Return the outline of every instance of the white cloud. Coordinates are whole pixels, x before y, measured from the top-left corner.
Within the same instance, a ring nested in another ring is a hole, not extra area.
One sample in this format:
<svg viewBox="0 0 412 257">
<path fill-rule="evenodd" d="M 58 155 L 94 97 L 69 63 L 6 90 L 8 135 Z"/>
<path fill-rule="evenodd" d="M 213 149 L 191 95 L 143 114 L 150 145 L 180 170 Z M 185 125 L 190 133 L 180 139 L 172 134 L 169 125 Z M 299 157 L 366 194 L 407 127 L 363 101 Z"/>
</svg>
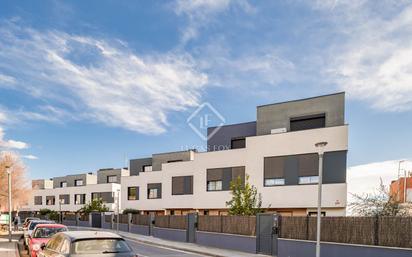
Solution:
<svg viewBox="0 0 412 257">
<path fill-rule="evenodd" d="M 16 79 L 14 77 L 10 76 L 0 73 L 0 87 L 5 86 L 11 85 L 16 83 Z"/>
<path fill-rule="evenodd" d="M 31 155 L 25 155 L 22 157 L 30 160 L 36 160 L 39 158 L 37 156 Z"/>
<path fill-rule="evenodd" d="M 50 31 L 44 32 L 28 28 L 24 28 L 12 23 L 5 23 L 0 28 L 0 68 L 7 69 L 20 78 L 19 82 L 14 85 L 15 89 L 59 105 L 60 109 L 54 104 L 47 105 L 41 112 L 26 112 L 23 116 L 30 117 L 41 120 L 51 119 L 43 114 L 51 115 L 52 119 L 71 116 L 76 119 L 86 119 L 99 122 L 109 126 L 122 128 L 148 134 L 156 134 L 164 132 L 168 125 L 167 117 L 170 112 L 181 111 L 199 105 L 201 93 L 207 82 L 207 76 L 197 70 L 194 62 L 191 56 L 173 52 L 162 54 L 140 55 L 115 40 L 96 39 L 90 36 L 73 35 L 57 31 Z"/>
<path fill-rule="evenodd" d="M 4 137 L 4 132 L 2 127 L 0 127 L 0 148 L 13 149 L 25 149 L 29 147 L 30 146 L 26 143 L 21 141 L 11 140 L 13 139 L 5 140 Z"/>
<path fill-rule="evenodd" d="M 356 194 L 360 195 L 369 193 L 373 193 L 380 185 L 380 180 L 381 178 L 385 186 L 389 186 L 392 180 L 397 180 L 398 176 L 398 170 L 399 160 L 390 160 L 388 161 L 371 163 L 362 165 L 355 166 L 348 168 L 347 176 L 348 190 L 348 201 L 350 202 L 352 198 L 352 194 Z M 412 171 L 412 161 L 406 161 L 401 164 L 401 176 L 404 176 L 404 170 Z"/>
<path fill-rule="evenodd" d="M 183 45 L 192 39 L 197 37 L 200 29 L 205 27 L 214 20 L 216 15 L 223 12 L 227 10 L 232 6 L 237 6 L 242 10 L 247 13 L 255 13 L 256 9 L 246 0 L 239 0 L 235 1 L 231 0 L 176 0 L 175 5 L 175 10 L 176 14 L 180 15 L 184 15 L 188 18 L 188 23 L 186 27 L 182 30 L 181 42 Z"/>
<path fill-rule="evenodd" d="M 373 2 L 363 2 L 355 7 L 351 5 L 337 5 L 335 9 L 341 8 L 332 15 L 336 19 L 337 26 L 345 37 L 342 45 L 332 47 L 332 57 L 326 70 L 340 88 L 347 91 L 349 97 L 369 102 L 374 109 L 386 111 L 403 111 L 412 109 L 412 4 L 403 2 L 384 1 L 377 3 L 378 9 Z"/>
</svg>

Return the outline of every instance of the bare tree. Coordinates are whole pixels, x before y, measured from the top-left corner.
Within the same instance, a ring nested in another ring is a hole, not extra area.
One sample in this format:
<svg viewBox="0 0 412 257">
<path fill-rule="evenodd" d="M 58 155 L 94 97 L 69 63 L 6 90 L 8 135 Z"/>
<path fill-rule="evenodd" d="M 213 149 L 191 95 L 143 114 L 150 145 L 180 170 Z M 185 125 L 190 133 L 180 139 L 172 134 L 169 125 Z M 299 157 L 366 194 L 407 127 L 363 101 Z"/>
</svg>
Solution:
<svg viewBox="0 0 412 257">
<path fill-rule="evenodd" d="M 10 152 L 5 151 L 0 153 L 0 210 L 4 210 L 8 209 L 7 203 L 8 201 L 8 181 L 6 169 L 6 166 L 10 166 L 11 173 L 12 191 L 12 198 L 13 210 L 17 210 L 21 206 L 27 205 L 30 194 L 30 190 L 29 181 L 26 176 L 26 169 L 22 162 L 17 154 Z"/>
<path fill-rule="evenodd" d="M 359 195 L 357 194 L 352 194 L 354 201 L 348 205 L 354 215 L 361 216 L 409 216 L 412 214 L 412 210 L 411 205 L 407 204 L 403 204 L 396 200 L 396 196 L 392 195 L 387 187 L 386 188 L 381 179 L 379 187 L 373 192 L 375 193 Z"/>
</svg>

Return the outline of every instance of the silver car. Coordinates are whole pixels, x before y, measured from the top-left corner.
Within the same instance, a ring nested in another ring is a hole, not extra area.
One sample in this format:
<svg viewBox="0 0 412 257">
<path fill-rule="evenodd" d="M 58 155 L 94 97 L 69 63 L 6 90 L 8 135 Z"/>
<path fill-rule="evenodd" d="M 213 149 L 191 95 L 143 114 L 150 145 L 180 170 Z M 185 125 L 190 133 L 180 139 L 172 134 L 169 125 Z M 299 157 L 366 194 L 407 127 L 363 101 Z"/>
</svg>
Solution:
<svg viewBox="0 0 412 257">
<path fill-rule="evenodd" d="M 92 231 L 69 231 L 58 233 L 51 238 L 46 245 L 42 245 L 40 250 L 37 255 L 39 257 L 86 257 L 104 256 L 107 257 L 137 257 L 122 237 L 116 234 L 108 232 Z"/>
</svg>

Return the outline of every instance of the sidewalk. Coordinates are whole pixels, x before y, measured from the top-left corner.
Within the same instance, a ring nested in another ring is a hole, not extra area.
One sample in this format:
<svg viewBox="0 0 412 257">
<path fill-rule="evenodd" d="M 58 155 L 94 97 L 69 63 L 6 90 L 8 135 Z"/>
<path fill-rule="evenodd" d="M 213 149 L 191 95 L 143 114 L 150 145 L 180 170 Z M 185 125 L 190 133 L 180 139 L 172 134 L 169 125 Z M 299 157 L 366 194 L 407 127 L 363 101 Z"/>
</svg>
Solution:
<svg viewBox="0 0 412 257">
<path fill-rule="evenodd" d="M 147 236 L 120 231 L 118 234 L 127 239 L 136 241 L 147 244 L 173 249 L 180 250 L 188 252 L 210 256 L 219 257 L 247 257 L 260 256 L 262 257 L 267 255 L 254 254 L 224 249 L 202 246 L 197 244 L 172 241 L 162 239 L 150 236 Z M 117 233 L 115 230 L 104 229 L 100 229 L 85 227 L 70 227 L 70 228 L 82 230 L 102 230 Z"/>
<path fill-rule="evenodd" d="M 17 249 L 17 244 L 15 241 L 9 242 L 8 243 L 8 239 L 0 238 L 0 256 L 3 257 L 19 257 L 18 248 Z"/>
</svg>

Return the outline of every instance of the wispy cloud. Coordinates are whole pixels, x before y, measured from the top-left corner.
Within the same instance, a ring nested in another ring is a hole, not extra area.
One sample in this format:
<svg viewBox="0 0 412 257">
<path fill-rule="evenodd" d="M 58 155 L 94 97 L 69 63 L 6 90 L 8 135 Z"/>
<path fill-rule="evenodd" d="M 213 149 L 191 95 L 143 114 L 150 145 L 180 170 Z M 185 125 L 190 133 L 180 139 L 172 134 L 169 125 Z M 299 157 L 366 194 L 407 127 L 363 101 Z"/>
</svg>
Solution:
<svg viewBox="0 0 412 257">
<path fill-rule="evenodd" d="M 37 156 L 31 155 L 24 155 L 23 158 L 31 160 L 36 160 L 39 158 Z"/>
<path fill-rule="evenodd" d="M 342 44 L 331 47 L 331 56 L 326 72 L 339 87 L 348 92 L 349 97 L 369 102 L 374 109 L 386 111 L 403 111 L 412 109 L 412 4 L 400 1 L 388 1 L 374 2 L 361 1 L 356 5 L 346 5 L 336 2 L 334 10 L 331 15 L 335 20 L 336 26 L 344 36 Z"/>
<path fill-rule="evenodd" d="M 119 127 L 146 134 L 156 134 L 164 132 L 168 124 L 167 117 L 170 112 L 177 111 L 182 111 L 199 104 L 202 91 L 208 80 L 207 76 L 196 69 L 195 63 L 190 55 L 173 52 L 162 54 L 140 55 L 118 41 L 81 35 L 74 35 L 58 31 L 41 31 L 30 28 L 24 28 L 15 23 L 5 22 L 0 28 L 0 69 L 19 77 L 19 82 L 15 84 L 14 88 L 37 98 L 46 99 L 56 104 L 48 104 L 44 110 L 37 112 L 26 112 L 24 115 L 40 120 L 49 118 L 42 114 L 46 113 L 56 117 L 71 115 L 76 118 L 100 122 L 108 126 Z"/>
<path fill-rule="evenodd" d="M 181 41 L 182 45 L 186 44 L 189 41 L 197 37 L 200 30 L 208 25 L 215 19 L 215 16 L 225 11 L 234 6 L 238 7 L 245 12 L 249 13 L 253 13 L 257 10 L 246 0 L 240 0 L 236 1 L 230 0 L 177 0 L 174 5 L 176 14 L 180 15 L 184 15 L 188 19 L 187 24 L 182 30 Z"/>
<path fill-rule="evenodd" d="M 27 143 L 10 139 L 4 139 L 5 134 L 2 127 L 0 127 L 0 148 L 13 149 L 25 149 L 29 147 L 29 146 Z"/>
</svg>

